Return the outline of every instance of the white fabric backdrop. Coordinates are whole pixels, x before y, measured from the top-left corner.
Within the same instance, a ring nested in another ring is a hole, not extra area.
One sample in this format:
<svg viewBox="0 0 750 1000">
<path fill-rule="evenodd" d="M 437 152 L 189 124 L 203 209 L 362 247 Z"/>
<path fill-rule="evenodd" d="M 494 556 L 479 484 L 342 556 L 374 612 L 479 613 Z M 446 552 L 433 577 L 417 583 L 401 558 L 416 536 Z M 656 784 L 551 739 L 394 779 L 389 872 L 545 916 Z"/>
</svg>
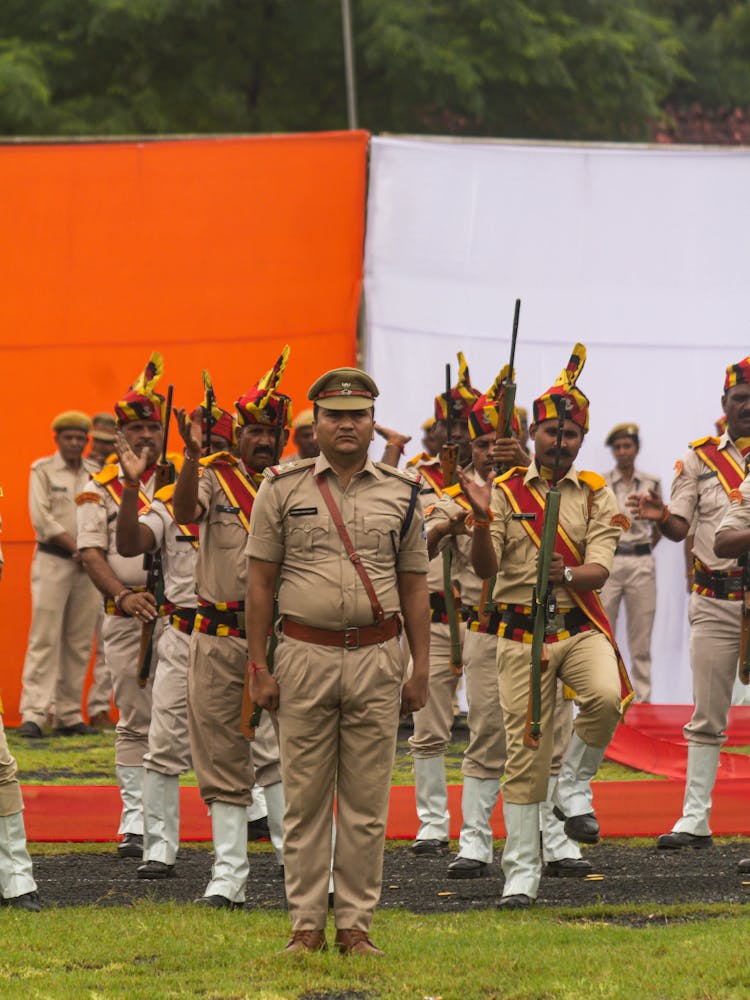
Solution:
<svg viewBox="0 0 750 1000">
<path fill-rule="evenodd" d="M 577 466 L 603 472 L 613 464 L 603 439 L 615 422 L 636 421 L 641 427 L 640 467 L 659 476 L 668 494 L 672 467 L 690 440 L 715 431 L 726 364 L 750 354 L 748 319 L 750 312 L 750 150 L 531 145 L 430 139 L 372 139 L 365 269 L 368 370 L 379 385 L 378 420 L 413 434 L 414 451 L 419 450 L 419 425 L 432 411 L 432 397 L 442 389 L 444 364 L 464 350 L 475 386 L 484 390 L 508 358 L 514 300 L 523 299 L 516 362 L 519 405 L 526 405 L 556 378 L 577 339 L 588 347 L 588 361 L 578 384 L 591 400 L 591 429 Z M 691 702 L 682 547 L 663 540 L 657 549 L 658 597 L 654 642 L 654 702 Z M 627 658 L 623 628 L 618 631 Z"/>
</svg>

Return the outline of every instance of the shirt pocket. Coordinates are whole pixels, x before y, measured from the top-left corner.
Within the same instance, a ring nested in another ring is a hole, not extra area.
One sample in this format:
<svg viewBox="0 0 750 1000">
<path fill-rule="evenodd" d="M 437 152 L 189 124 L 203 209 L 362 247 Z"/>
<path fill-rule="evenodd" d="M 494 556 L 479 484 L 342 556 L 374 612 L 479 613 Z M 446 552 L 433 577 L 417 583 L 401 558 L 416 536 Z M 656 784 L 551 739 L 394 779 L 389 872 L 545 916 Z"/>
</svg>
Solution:
<svg viewBox="0 0 750 1000">
<path fill-rule="evenodd" d="M 361 554 L 391 561 L 395 560 L 399 551 L 400 539 L 401 521 L 399 517 L 387 514 L 363 516 L 359 550 Z"/>
<path fill-rule="evenodd" d="M 219 511 L 214 508 L 212 512 L 209 528 L 211 539 L 211 545 L 223 550 L 235 549 L 239 547 L 244 547 L 247 535 L 245 530 L 239 519 L 239 515 Z"/>
<path fill-rule="evenodd" d="M 319 513 L 295 517 L 287 516 L 285 520 L 285 547 L 288 552 L 303 556 L 311 556 L 315 554 L 321 554 L 328 546 L 328 539 L 330 528 L 330 519 L 328 515 Z"/>
</svg>

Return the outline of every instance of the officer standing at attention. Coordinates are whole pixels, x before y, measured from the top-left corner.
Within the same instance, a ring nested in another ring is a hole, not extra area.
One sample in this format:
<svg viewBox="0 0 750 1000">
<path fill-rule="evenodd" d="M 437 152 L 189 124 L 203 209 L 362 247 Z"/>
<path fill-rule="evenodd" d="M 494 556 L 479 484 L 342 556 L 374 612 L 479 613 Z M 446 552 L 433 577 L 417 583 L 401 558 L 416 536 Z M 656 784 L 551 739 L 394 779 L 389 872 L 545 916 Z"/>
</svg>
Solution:
<svg viewBox="0 0 750 1000">
<path fill-rule="evenodd" d="M 81 712 L 82 692 L 97 620 L 98 592 L 84 570 L 77 542 L 76 509 L 75 499 L 98 467 L 82 455 L 87 445 L 91 421 L 85 413 L 68 411 L 57 416 L 52 423 L 57 451 L 51 457 L 39 459 L 32 465 L 29 489 L 29 510 L 37 542 L 31 569 L 32 618 L 22 680 L 23 689 L 20 704 L 22 719 L 19 736 L 39 740 L 50 707 L 54 705 L 56 735 L 94 734 L 99 731 L 83 723 Z"/>
<path fill-rule="evenodd" d="M 255 703 L 278 713 L 283 782 L 286 798 L 284 841 L 286 891 L 293 930 L 286 953 L 324 950 L 334 796 L 339 804 L 334 859 L 336 946 L 344 953 L 382 955 L 369 938 L 370 926 L 381 889 L 384 839 L 399 714 L 421 709 L 428 696 L 429 603 L 426 583 L 427 557 L 418 476 L 369 460 L 368 449 L 374 433 L 375 382 L 363 371 L 345 368 L 324 373 L 307 393 L 315 406 L 315 431 L 321 450 L 319 458 L 268 469 L 255 502 L 247 548 L 249 563 L 247 602 L 251 687 Z M 281 626 L 273 676 L 267 670 L 266 639 L 272 619 L 276 579 Z M 398 637 L 403 623 L 413 656 L 413 672 L 406 684 Z"/>
<path fill-rule="evenodd" d="M 630 674 L 633 685 L 635 702 L 651 702 L 651 642 L 656 604 L 656 587 L 655 566 L 652 552 L 660 537 L 659 531 L 654 525 L 642 520 L 634 519 L 629 530 L 623 532 L 617 547 L 610 574 L 601 592 L 601 599 L 613 630 L 616 626 L 621 600 L 625 603 L 628 648 L 630 655 Z M 624 422 L 614 427 L 605 442 L 611 449 L 617 467 L 603 477 L 615 495 L 620 511 L 628 515 L 627 499 L 629 495 L 653 492 L 655 496 L 661 497 L 660 480 L 635 468 L 635 463 L 640 446 L 638 425 Z"/>
<path fill-rule="evenodd" d="M 552 796 L 567 837 L 582 843 L 598 843 L 599 825 L 593 811 L 591 783 L 619 721 L 624 702 L 633 694 L 626 676 L 622 677 L 611 630 L 596 592 L 606 580 L 624 519 L 601 475 L 575 469 L 573 464 L 588 429 L 588 400 L 574 384 L 585 360 L 585 348 L 579 343 L 554 386 L 534 401 L 530 432 L 535 454 L 531 466 L 514 468 L 484 488 L 461 475 L 460 482 L 473 511 L 472 558 L 475 570 L 483 579 L 498 574 L 494 594 L 501 622 L 498 632 L 498 680 L 507 740 L 506 780 L 502 790 L 507 834 L 502 864 L 506 879 L 500 909 L 528 908 L 537 896 L 542 861 L 539 848 L 540 804 L 546 800 L 554 740 L 553 716 L 557 676 L 574 691 L 580 709 Z M 559 461 L 560 517 L 550 576 L 557 602 L 556 615 L 546 622 L 545 641 L 549 662 L 541 677 L 541 739 L 537 749 L 530 748 L 524 739 L 529 701 L 530 646 L 533 629 L 532 595 L 536 582 L 536 559 L 555 458 Z M 557 402 L 565 406 L 566 416 L 559 453 Z"/>
</svg>

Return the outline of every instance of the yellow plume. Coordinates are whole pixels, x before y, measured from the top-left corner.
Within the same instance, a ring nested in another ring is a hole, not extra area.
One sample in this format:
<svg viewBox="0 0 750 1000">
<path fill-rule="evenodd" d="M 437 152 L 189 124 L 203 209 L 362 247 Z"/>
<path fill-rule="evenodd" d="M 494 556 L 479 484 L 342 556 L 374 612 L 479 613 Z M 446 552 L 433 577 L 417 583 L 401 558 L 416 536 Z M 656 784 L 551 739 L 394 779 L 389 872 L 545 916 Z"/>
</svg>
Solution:
<svg viewBox="0 0 750 1000">
<path fill-rule="evenodd" d="M 267 400 L 277 387 L 287 364 L 290 353 L 290 349 L 289 345 L 285 345 L 280 356 L 275 364 L 258 382 L 257 387 L 260 392 L 264 392 L 265 396 L 258 401 L 257 405 L 261 408 L 265 406 Z"/>
<path fill-rule="evenodd" d="M 151 355 L 147 364 L 143 372 L 139 376 L 131 388 L 136 392 L 148 398 L 152 396 L 153 390 L 163 374 L 163 359 L 159 352 L 154 351 Z"/>
<path fill-rule="evenodd" d="M 567 365 L 560 374 L 554 384 L 556 386 L 561 386 L 568 390 L 573 388 L 584 366 L 587 354 L 585 346 L 580 343 L 575 343 L 573 350 Z"/>
</svg>

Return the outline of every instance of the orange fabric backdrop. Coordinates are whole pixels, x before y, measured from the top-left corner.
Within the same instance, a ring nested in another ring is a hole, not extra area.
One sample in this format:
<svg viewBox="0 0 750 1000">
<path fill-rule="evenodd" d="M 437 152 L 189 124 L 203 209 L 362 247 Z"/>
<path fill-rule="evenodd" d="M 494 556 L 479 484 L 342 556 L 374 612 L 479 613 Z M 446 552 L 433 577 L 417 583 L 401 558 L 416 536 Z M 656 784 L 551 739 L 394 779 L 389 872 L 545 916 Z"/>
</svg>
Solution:
<svg viewBox="0 0 750 1000">
<path fill-rule="evenodd" d="M 3 443 L 0 477 L 5 567 L 0 591 L 0 618 L 4 635 L 0 683 L 7 725 L 15 725 L 30 613 L 29 570 L 34 541 L 26 507 L 29 463 L 54 450 L 49 424 L 61 409 L 107 410 L 142 369 L 152 349 L 160 349 L 166 361 L 163 385 L 175 383 L 175 405 L 196 406 L 202 394 L 200 372 L 206 366 L 212 375 L 219 403 L 227 407 L 274 362 L 285 342 L 293 349 L 282 387 L 302 409 L 310 382 L 328 368 L 355 362 L 357 313 L 362 280 L 367 132 L 288 136 L 139 142 L 0 146 L 0 215 L 4 223 L 0 254 L 0 348 L 3 358 L 0 409 Z"/>
</svg>

